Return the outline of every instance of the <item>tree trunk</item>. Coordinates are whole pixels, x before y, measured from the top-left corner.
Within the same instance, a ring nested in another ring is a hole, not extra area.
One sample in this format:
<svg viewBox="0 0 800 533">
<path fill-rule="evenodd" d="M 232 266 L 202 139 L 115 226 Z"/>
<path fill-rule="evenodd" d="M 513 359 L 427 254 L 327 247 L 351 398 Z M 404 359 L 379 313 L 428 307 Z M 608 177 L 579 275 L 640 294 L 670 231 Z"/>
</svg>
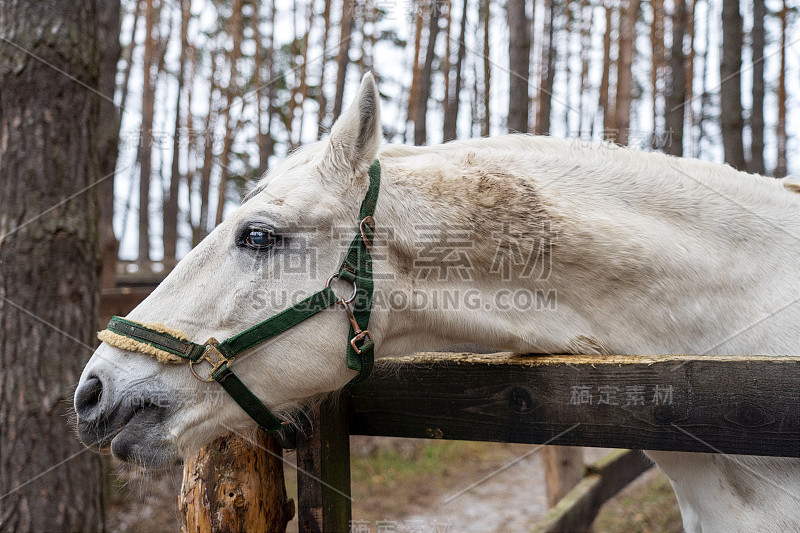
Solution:
<svg viewBox="0 0 800 533">
<path fill-rule="evenodd" d="M 156 63 L 157 49 L 156 37 L 157 15 L 154 4 L 155 0 L 144 0 L 146 5 L 145 10 L 145 35 L 142 86 L 142 117 L 138 150 L 138 159 L 140 171 L 139 188 L 139 206 L 138 251 L 137 261 L 143 266 L 150 261 L 149 249 L 150 245 L 149 234 L 149 202 L 150 182 L 152 171 L 152 132 L 154 109 L 155 80 L 152 74 L 152 70 Z"/>
<path fill-rule="evenodd" d="M 314 16 L 313 3 L 309 3 L 307 7 L 306 29 L 302 41 L 302 49 L 301 53 L 302 63 L 300 70 L 300 82 L 298 91 L 299 95 L 298 112 L 299 110 L 299 122 L 296 139 L 292 143 L 291 148 L 299 147 L 302 143 L 302 136 L 304 127 L 305 113 L 305 102 L 309 99 L 308 74 L 308 53 L 311 33 L 313 26 Z"/>
<path fill-rule="evenodd" d="M 633 85 L 632 68 L 635 47 L 634 43 L 636 35 L 635 26 L 638 15 L 640 0 L 627 0 L 620 21 L 619 53 L 617 71 L 616 104 L 615 120 L 616 124 L 616 142 L 621 145 L 626 146 L 629 141 L 630 115 Z"/>
<path fill-rule="evenodd" d="M 337 57 L 337 69 L 336 88 L 333 111 L 333 122 L 339 117 L 342 111 L 347 68 L 350 62 L 349 53 L 351 37 L 355 21 L 354 14 L 355 4 L 348 0 L 343 0 L 341 4 L 342 6 L 342 15 L 340 25 L 340 32 L 339 47 Z"/>
<path fill-rule="evenodd" d="M 529 66 L 531 41 L 530 28 L 530 22 L 527 16 L 525 0 L 508 0 L 506 5 L 509 28 L 509 67 L 510 73 L 508 127 L 510 132 L 520 132 L 527 133 L 528 129 L 529 99 L 528 91 L 530 64 Z"/>
<path fill-rule="evenodd" d="M 272 436 L 259 432 L 251 438 L 230 434 L 221 437 L 204 447 L 185 463 L 179 504 L 182 514 L 182 533 L 207 533 L 223 531 L 233 533 L 270 533 L 284 530 L 294 514 L 294 501 L 287 499 L 283 473 L 282 452 Z"/>
<path fill-rule="evenodd" d="M 452 36 L 452 2 L 449 0 L 443 0 L 445 19 L 444 34 L 445 32 L 444 41 L 445 49 L 440 68 L 443 74 L 443 83 L 444 95 L 442 103 L 442 108 L 446 110 L 449 105 L 450 92 L 452 87 L 450 81 L 452 67 L 451 62 L 451 58 L 452 52 L 451 48 Z"/>
<path fill-rule="evenodd" d="M 582 480 L 585 472 L 585 467 L 583 459 L 583 449 L 579 447 L 551 446 L 543 446 L 541 451 L 544 468 L 548 507 L 552 507 L 556 504 L 576 485 Z"/>
<path fill-rule="evenodd" d="M 194 199 L 198 181 L 197 163 L 198 159 L 197 134 L 194 130 L 194 117 L 191 111 L 193 108 L 193 82 L 189 81 L 186 86 L 186 108 L 188 111 L 186 115 L 187 170 L 186 175 L 186 183 L 188 191 L 186 219 L 189 223 L 192 234 L 191 240 L 193 241 L 193 236 L 195 229 L 193 222 L 195 219 L 196 208 Z M 198 54 L 196 49 L 193 47 L 189 49 L 188 57 L 187 80 L 193 80 L 197 69 L 197 58 Z"/>
<path fill-rule="evenodd" d="M 606 139 L 610 138 L 615 127 L 614 112 L 615 106 L 610 105 L 610 83 L 611 79 L 610 75 L 612 62 L 611 57 L 611 38 L 614 8 L 614 4 L 613 0 L 606 0 L 605 5 L 605 21 L 606 25 L 603 40 L 603 65 L 601 81 L 599 89 L 599 106 L 602 110 L 603 114 L 603 138 Z"/>
<path fill-rule="evenodd" d="M 782 178 L 786 176 L 788 171 L 787 156 L 787 143 L 786 120 L 787 109 L 786 104 L 787 97 L 786 86 L 786 50 L 787 20 L 787 5 L 785 0 L 783 1 L 779 16 L 781 23 L 780 69 L 777 95 L 778 103 L 778 120 L 776 129 L 777 143 L 777 158 L 775 171 L 774 173 L 775 177 Z"/>
<path fill-rule="evenodd" d="M 651 39 L 651 70 L 650 74 L 651 88 L 651 99 L 653 118 L 653 131 L 651 147 L 656 147 L 660 123 L 660 117 L 662 114 L 660 103 L 663 95 L 661 82 L 665 68 L 664 21 L 664 0 L 651 0 L 652 16 L 650 37 Z"/>
<path fill-rule="evenodd" d="M 725 1 L 722 6 L 722 32 L 723 36 L 722 53 L 720 64 L 720 119 L 725 161 L 736 169 L 745 170 L 745 162 L 742 137 L 744 124 L 743 120 L 741 98 L 741 68 L 743 20 L 739 10 L 739 2 Z"/>
<path fill-rule="evenodd" d="M 103 531 L 102 476 L 101 458 L 80 445 L 70 424 L 72 393 L 92 349 L 98 318 L 99 271 L 97 182 L 99 178 L 98 136 L 101 63 L 97 32 L 98 20 L 96 4 L 50 0 L 38 1 L 0 0 L 0 35 L 7 40 L 0 45 L 0 249 L 0 387 L 0 525 L 4 531 Z M 56 69 L 76 77 L 71 80 Z"/>
<path fill-rule="evenodd" d="M 321 52 L 321 59 L 319 85 L 317 96 L 318 107 L 317 134 L 317 139 L 321 139 L 325 130 L 324 126 L 327 113 L 327 100 L 325 94 L 325 72 L 327 63 L 328 45 L 330 26 L 331 0 L 324 0 L 323 19 L 323 32 L 320 44 Z"/>
<path fill-rule="evenodd" d="M 585 110 L 586 98 L 586 94 L 591 88 L 589 80 L 590 54 L 592 50 L 592 35 L 594 7 L 590 5 L 589 0 L 581 0 L 580 12 L 581 16 L 581 66 L 580 81 L 579 104 L 579 119 L 577 135 L 581 139 L 584 135 L 586 114 Z"/>
<path fill-rule="evenodd" d="M 412 61 L 412 78 L 408 98 L 406 128 L 409 123 L 416 121 L 417 111 L 419 103 L 419 91 L 421 72 L 420 56 L 422 37 L 422 31 L 424 19 L 424 15 L 427 4 L 416 0 L 410 0 L 413 7 L 415 24 L 414 51 Z"/>
<path fill-rule="evenodd" d="M 292 1 L 292 37 L 288 46 L 289 70 L 292 75 L 292 81 L 286 85 L 290 95 L 286 104 L 286 112 L 284 116 L 284 125 L 286 130 L 287 144 L 287 149 L 291 150 L 296 146 L 294 140 L 295 112 L 298 105 L 298 96 L 299 92 L 298 73 L 301 68 L 298 64 L 299 47 L 300 39 L 298 34 L 297 7 L 297 1 Z"/>
<path fill-rule="evenodd" d="M 542 34 L 547 36 L 547 44 L 542 46 L 542 58 L 541 75 L 535 133 L 542 135 L 549 134 L 552 96 L 555 74 L 556 51 L 555 42 L 555 16 L 558 9 L 558 0 L 545 0 L 544 4 L 545 8 L 545 26 Z"/>
<path fill-rule="evenodd" d="M 225 126 L 225 133 L 222 151 L 220 157 L 220 176 L 218 187 L 217 205 L 215 219 L 215 227 L 222 222 L 229 171 L 229 162 L 230 154 L 238 126 L 238 118 L 235 122 L 231 115 L 231 110 L 234 100 L 239 93 L 238 82 L 238 62 L 241 56 L 242 24 L 242 12 L 243 0 L 233 0 L 229 34 L 232 42 L 232 47 L 229 57 L 229 69 L 228 86 L 226 92 L 226 105 L 223 111 L 223 118 Z"/>
<path fill-rule="evenodd" d="M 256 138 L 258 149 L 258 166 L 256 170 L 256 178 L 260 178 L 265 175 L 268 168 L 268 142 L 269 132 L 265 133 L 263 125 L 263 117 L 264 113 L 263 104 L 263 90 L 265 83 L 270 83 L 263 77 L 263 71 L 265 67 L 265 55 L 260 28 L 261 20 L 260 6 L 256 4 L 251 19 L 251 25 L 255 47 L 253 59 L 253 76 L 252 85 L 259 89 L 255 91 L 256 95 Z M 322 64 L 325 64 L 324 58 Z"/>
<path fill-rule="evenodd" d="M 702 62 L 700 95 L 701 95 L 699 112 L 697 113 L 696 124 L 697 138 L 695 142 L 696 151 L 691 154 L 696 157 L 700 157 L 702 148 L 702 144 L 705 133 L 705 128 L 704 124 L 706 117 L 705 110 L 709 95 L 708 86 L 708 52 L 710 48 L 710 38 L 711 16 L 713 10 L 707 8 L 704 24 L 704 45 L 702 57 Z"/>
<path fill-rule="evenodd" d="M 131 32 L 131 39 L 125 50 L 123 59 L 125 63 L 125 68 L 122 83 L 120 87 L 121 91 L 120 105 L 120 109 L 124 110 L 126 105 L 129 86 L 129 81 L 133 63 L 133 54 L 136 46 L 135 37 L 141 13 L 141 2 L 136 0 L 133 15 L 133 24 Z"/>
<path fill-rule="evenodd" d="M 764 0 L 753 0 L 752 56 L 753 69 L 752 74 L 752 103 L 750 124 L 751 130 L 751 152 L 750 171 L 759 174 L 765 174 L 765 166 L 763 153 L 764 149 L 764 97 L 765 93 L 764 80 L 764 61 L 765 29 L 764 24 L 766 12 Z"/>
<path fill-rule="evenodd" d="M 560 123 L 563 124 L 568 136 L 572 135 L 570 127 L 570 116 L 574 106 L 572 103 L 573 93 L 572 89 L 573 83 L 573 71 L 572 66 L 573 48 L 571 44 L 574 28 L 574 3 L 570 0 L 565 0 L 563 6 L 564 19 L 563 20 L 563 27 L 555 39 L 561 38 L 562 42 L 556 44 L 556 48 L 564 51 L 564 57 L 562 70 L 563 74 L 564 91 L 560 98 L 563 103 L 563 118 Z"/>
<path fill-rule="evenodd" d="M 463 0 L 463 7 L 461 20 L 457 58 L 455 68 L 455 79 L 445 111 L 444 115 L 443 134 L 443 141 L 445 142 L 456 139 L 457 135 L 457 121 L 460 102 L 460 95 L 463 83 L 462 79 L 462 74 L 463 64 L 466 53 L 465 43 L 468 7 L 468 0 Z"/>
<path fill-rule="evenodd" d="M 175 107 L 175 113 L 170 184 L 168 197 L 163 210 L 163 238 L 164 262 L 170 269 L 178 261 L 176 252 L 177 244 L 178 202 L 179 187 L 181 179 L 180 172 L 180 149 L 181 103 L 184 84 L 186 58 L 189 47 L 188 36 L 188 26 L 191 15 L 191 0 L 180 0 L 179 4 L 181 12 L 181 46 L 179 56 L 179 65 L 177 95 Z"/>
<path fill-rule="evenodd" d="M 694 14 L 695 4 L 694 0 L 686 0 L 687 18 L 687 30 L 689 34 L 689 52 L 686 61 L 686 70 L 685 74 L 686 86 L 686 95 L 685 93 L 686 104 L 684 107 L 685 118 L 688 122 L 689 140 L 689 156 L 695 156 L 694 143 L 695 122 L 694 103 L 694 75 L 695 53 L 695 18 Z"/>
<path fill-rule="evenodd" d="M 210 77 L 211 83 L 209 90 L 208 110 L 204 125 L 202 139 L 203 155 L 202 167 L 200 171 L 200 209 L 198 225 L 193 230 L 193 248 L 208 234 L 208 226 L 210 195 L 210 179 L 214 161 L 214 138 L 213 133 L 216 129 L 218 114 L 218 104 L 220 95 L 216 86 L 217 62 L 212 54 L 212 72 Z"/>
<path fill-rule="evenodd" d="M 114 184 L 119 140 L 120 114 L 113 101 L 117 65 L 121 52 L 119 40 L 120 34 L 120 4 L 116 0 L 98 2 L 98 41 L 102 43 L 101 56 L 100 91 L 105 97 L 100 100 L 100 122 L 98 131 L 99 153 L 99 167 L 100 177 L 105 179 L 98 185 L 99 211 L 99 239 L 102 262 L 101 277 L 101 288 L 111 288 L 115 286 L 117 260 L 119 243 L 114 234 L 113 227 L 114 205 Z"/>
<path fill-rule="evenodd" d="M 421 73 L 419 81 L 419 91 L 415 117 L 414 142 L 415 145 L 426 145 L 427 137 L 426 123 L 428 103 L 430 96 L 431 89 L 432 67 L 435 56 L 435 48 L 439 30 L 439 9 L 438 5 L 433 5 L 429 11 L 429 18 L 428 39 L 425 60 Z"/>
<path fill-rule="evenodd" d="M 480 129 L 479 103 L 480 95 L 478 87 L 478 74 L 476 61 L 472 61 L 473 74 L 472 78 L 473 82 L 472 87 L 472 96 L 470 104 L 471 112 L 470 135 L 474 137 L 476 130 Z"/>
<path fill-rule="evenodd" d="M 267 171 L 269 157 L 274 154 L 275 142 L 275 138 L 272 132 L 272 120 L 275 110 L 275 102 L 277 91 L 276 84 L 271 80 L 274 80 L 274 32 L 276 8 L 275 0 L 272 0 L 270 10 L 270 16 L 268 20 L 268 25 L 270 29 L 270 36 L 265 58 L 267 65 L 267 80 L 268 84 L 267 95 L 267 116 L 266 133 L 262 132 L 260 123 L 261 117 L 261 95 L 262 91 L 257 91 L 258 95 L 259 119 L 259 139 L 259 176 L 261 176 Z M 258 39 L 260 34 L 257 23 L 254 23 L 254 34 Z M 319 91 L 322 92 L 322 84 Z"/>
<path fill-rule="evenodd" d="M 666 117 L 666 132 L 668 139 L 664 147 L 664 152 L 678 156 L 683 156 L 683 138 L 685 111 L 685 106 L 692 104 L 686 100 L 686 68 L 683 47 L 687 17 L 685 0 L 676 0 L 672 20 L 673 31 L 670 61 L 670 73 L 671 77 L 667 94 Z"/>
<path fill-rule="evenodd" d="M 490 108 L 491 96 L 491 78 L 490 45 L 490 22 L 491 0 L 481 0 L 483 19 L 483 84 L 484 88 L 483 93 L 483 108 L 484 114 L 482 124 L 482 136 L 490 136 L 491 116 Z"/>
<path fill-rule="evenodd" d="M 376 22 L 378 18 L 378 9 L 373 0 L 364 3 L 361 9 L 361 17 L 360 32 L 361 36 L 360 43 L 360 55 L 359 62 L 361 79 L 368 72 L 373 72 L 377 79 L 377 73 L 374 72 L 374 46 L 378 39 L 376 32 Z M 441 0 L 442 3 L 448 0 Z"/>
</svg>

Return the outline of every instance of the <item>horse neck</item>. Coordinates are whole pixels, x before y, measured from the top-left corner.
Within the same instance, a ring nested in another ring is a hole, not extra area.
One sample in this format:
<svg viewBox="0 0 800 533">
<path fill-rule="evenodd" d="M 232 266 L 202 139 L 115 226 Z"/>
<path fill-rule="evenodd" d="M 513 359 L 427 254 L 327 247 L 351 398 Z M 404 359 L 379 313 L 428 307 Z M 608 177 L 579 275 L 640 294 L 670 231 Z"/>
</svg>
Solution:
<svg viewBox="0 0 800 533">
<path fill-rule="evenodd" d="M 775 268 L 786 270 L 786 265 L 763 245 L 769 232 L 759 221 L 743 223 L 739 211 L 732 212 L 725 194 L 741 198 L 753 193 L 733 188 L 716 195 L 697 195 L 698 183 L 663 163 L 666 157 L 635 154 L 649 165 L 632 166 L 629 151 L 602 158 L 593 153 L 547 156 L 552 146 L 539 147 L 532 138 L 507 138 L 510 144 L 523 142 L 528 151 L 504 151 L 489 143 L 483 148 L 473 142 L 445 149 L 403 150 L 398 156 L 382 158 L 385 178 L 377 213 L 378 223 L 392 229 L 385 264 L 393 279 L 376 281 L 379 292 L 399 291 L 418 299 L 400 309 L 386 301 L 388 310 L 376 314 L 377 327 L 384 330 L 384 351 L 395 354 L 468 341 L 499 350 L 551 353 L 705 353 L 745 352 L 747 338 L 717 347 L 728 330 L 748 323 L 751 315 L 741 307 L 742 298 L 759 299 L 774 307 L 764 286 L 775 283 Z"/>
</svg>

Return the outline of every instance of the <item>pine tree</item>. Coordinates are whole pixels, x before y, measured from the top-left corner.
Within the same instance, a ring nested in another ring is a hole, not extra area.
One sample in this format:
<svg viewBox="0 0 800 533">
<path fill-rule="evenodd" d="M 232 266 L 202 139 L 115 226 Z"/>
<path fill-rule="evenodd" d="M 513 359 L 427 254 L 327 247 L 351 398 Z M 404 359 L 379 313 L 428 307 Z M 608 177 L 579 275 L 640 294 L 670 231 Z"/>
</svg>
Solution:
<svg viewBox="0 0 800 533">
<path fill-rule="evenodd" d="M 526 12 L 526 0 L 508 0 L 506 6 L 509 29 L 509 95 L 508 128 L 510 132 L 528 132 L 528 106 L 529 100 L 528 89 L 530 50 L 531 45 L 530 22 Z"/>
<path fill-rule="evenodd" d="M 777 93 L 778 107 L 778 120 L 776 129 L 777 145 L 777 160 L 774 175 L 779 178 L 785 177 L 788 171 L 787 156 L 787 143 L 786 120 L 787 110 L 786 71 L 787 21 L 787 16 L 788 10 L 786 1 L 783 0 L 779 16 L 781 24 L 780 51 L 780 68 Z"/>
<path fill-rule="evenodd" d="M 670 55 L 670 81 L 666 99 L 666 111 L 665 115 L 667 142 L 663 150 L 667 153 L 678 156 L 683 155 L 683 137 L 685 113 L 685 107 L 692 105 L 686 101 L 686 68 L 683 47 L 687 17 L 685 0 L 676 0 L 672 17 L 672 47 Z"/>
<path fill-rule="evenodd" d="M 153 125 L 155 101 L 155 89 L 156 79 L 153 75 L 153 69 L 157 70 L 158 52 L 158 18 L 161 6 L 155 4 L 159 0 L 145 0 L 145 35 L 142 82 L 142 97 L 141 102 L 142 116 L 137 160 L 139 165 L 139 208 L 138 255 L 137 259 L 140 265 L 144 265 L 150 261 L 150 220 L 149 215 L 150 201 L 149 197 L 152 168 Z"/>
<path fill-rule="evenodd" d="M 616 123 L 616 142 L 624 146 L 628 145 L 630 129 L 630 119 L 633 89 L 633 61 L 635 49 L 636 24 L 641 0 L 626 0 L 620 19 L 619 42 L 619 53 L 617 70 L 616 99 L 615 119 Z"/>
<path fill-rule="evenodd" d="M 73 388 L 93 349 L 98 321 L 99 268 L 97 184 L 99 180 L 99 92 L 102 69 L 96 4 L 53 0 L 30 2 L 0 0 L 0 76 L 0 158 L 3 176 L 0 180 L 0 343 L 0 511 L 0 529 L 18 532 L 60 531 L 103 532 L 103 470 L 101 458 L 79 443 L 70 424 Z"/>
<path fill-rule="evenodd" d="M 751 138 L 751 158 L 749 168 L 751 172 L 765 174 L 765 166 L 763 154 L 764 148 L 764 96 L 765 92 L 764 81 L 764 61 L 765 29 L 764 24 L 766 12 L 764 0 L 753 0 L 752 53 L 752 104 L 750 120 Z"/>
<path fill-rule="evenodd" d="M 742 28 L 743 24 L 738 2 L 723 2 L 722 11 L 722 33 L 723 37 L 722 54 L 720 65 L 720 119 L 725 158 L 726 162 L 735 168 L 744 170 L 746 166 L 743 147 L 743 129 L 744 125 L 741 100 Z"/>
<path fill-rule="evenodd" d="M 433 3 L 428 11 L 428 35 L 425 58 L 420 74 L 418 100 L 416 108 L 416 114 L 414 118 L 414 145 L 422 145 L 426 144 L 427 138 L 427 121 L 428 101 L 430 97 L 433 71 L 433 63 L 436 56 L 436 51 L 435 51 L 439 29 L 440 8 L 437 3 Z"/>
<path fill-rule="evenodd" d="M 542 46 L 541 80 L 539 90 L 535 133 L 540 134 L 549 134 L 551 117 L 552 95 L 554 83 L 557 52 L 555 44 L 555 26 L 556 14 L 559 9 L 558 0 L 544 0 L 545 10 L 545 25 L 543 33 L 547 38 L 547 43 Z"/>
<path fill-rule="evenodd" d="M 169 182 L 169 189 L 163 211 L 163 237 L 164 261 L 170 266 L 176 262 L 178 210 L 178 196 L 181 179 L 180 167 L 181 133 L 181 121 L 182 101 L 184 89 L 187 55 L 189 50 L 188 27 L 191 14 L 191 0 L 180 0 L 179 4 L 180 22 L 180 39 L 179 68 L 177 76 L 177 90 L 173 133 L 171 171 Z"/>
<path fill-rule="evenodd" d="M 457 138 L 457 122 L 463 82 L 462 70 L 466 52 L 466 44 L 465 46 L 468 9 L 468 0 L 463 0 L 459 34 L 459 40 L 453 85 L 449 93 L 448 103 L 444 114 L 443 137 L 444 143 Z"/>
</svg>

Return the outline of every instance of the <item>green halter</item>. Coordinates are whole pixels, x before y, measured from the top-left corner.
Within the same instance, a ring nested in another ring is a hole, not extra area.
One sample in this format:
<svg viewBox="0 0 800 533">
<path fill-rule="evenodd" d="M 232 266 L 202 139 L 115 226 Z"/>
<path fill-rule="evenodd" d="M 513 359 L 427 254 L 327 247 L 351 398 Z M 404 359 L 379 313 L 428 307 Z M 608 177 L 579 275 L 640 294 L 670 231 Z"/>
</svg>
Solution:
<svg viewBox="0 0 800 533">
<path fill-rule="evenodd" d="M 201 345 L 169 333 L 162 328 L 156 329 L 119 317 L 113 317 L 106 328 L 108 332 L 125 337 L 145 346 L 189 361 L 192 373 L 202 381 L 219 383 L 248 415 L 266 432 L 276 431 L 284 425 L 244 384 L 229 367 L 236 356 L 286 331 L 336 303 L 343 305 L 350 322 L 350 340 L 347 346 L 346 366 L 359 373 L 351 383 L 357 383 L 367 378 L 372 370 L 374 359 L 374 342 L 368 329 L 373 295 L 372 263 L 370 252 L 375 229 L 373 216 L 380 188 L 380 163 L 375 159 L 369 170 L 369 187 L 360 209 L 359 232 L 351 242 L 346 257 L 339 270 L 329 277 L 324 288 L 295 305 L 220 343 L 213 338 Z M 351 282 L 355 288 L 349 299 L 337 298 L 329 285 L 336 278 Z M 195 369 L 195 365 L 205 361 L 212 366 L 208 379 L 201 377 Z"/>
</svg>

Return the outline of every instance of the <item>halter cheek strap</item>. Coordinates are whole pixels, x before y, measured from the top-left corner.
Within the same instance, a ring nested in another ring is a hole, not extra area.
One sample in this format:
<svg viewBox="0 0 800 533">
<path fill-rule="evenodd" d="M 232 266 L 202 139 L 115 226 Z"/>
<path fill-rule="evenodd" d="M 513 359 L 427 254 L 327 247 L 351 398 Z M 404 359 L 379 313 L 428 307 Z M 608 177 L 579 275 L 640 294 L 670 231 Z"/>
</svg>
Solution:
<svg viewBox="0 0 800 533">
<path fill-rule="evenodd" d="M 350 384 L 361 382 L 369 376 L 374 363 L 374 342 L 368 327 L 372 307 L 373 285 L 371 250 L 375 227 L 373 216 L 380 188 L 380 163 L 375 159 L 369 170 L 369 187 L 360 209 L 359 231 L 352 241 L 339 271 L 330 276 L 324 288 L 298 303 L 240 333 L 221 342 L 211 337 L 205 344 L 197 344 L 187 339 L 183 334 L 160 325 L 144 324 L 114 316 L 106 328 L 97 335 L 100 340 L 119 348 L 155 356 L 161 363 L 189 361 L 191 371 L 201 382 L 218 382 L 232 398 L 264 431 L 272 432 L 281 428 L 285 423 L 271 412 L 244 384 L 232 370 L 231 365 L 237 356 L 286 331 L 335 304 L 343 306 L 350 323 L 350 339 L 346 349 L 346 366 L 359 373 Z M 337 298 L 330 285 L 337 278 L 351 282 L 355 288 L 350 298 Z M 202 363 L 208 363 L 211 368 L 206 378 L 198 369 Z"/>
</svg>

